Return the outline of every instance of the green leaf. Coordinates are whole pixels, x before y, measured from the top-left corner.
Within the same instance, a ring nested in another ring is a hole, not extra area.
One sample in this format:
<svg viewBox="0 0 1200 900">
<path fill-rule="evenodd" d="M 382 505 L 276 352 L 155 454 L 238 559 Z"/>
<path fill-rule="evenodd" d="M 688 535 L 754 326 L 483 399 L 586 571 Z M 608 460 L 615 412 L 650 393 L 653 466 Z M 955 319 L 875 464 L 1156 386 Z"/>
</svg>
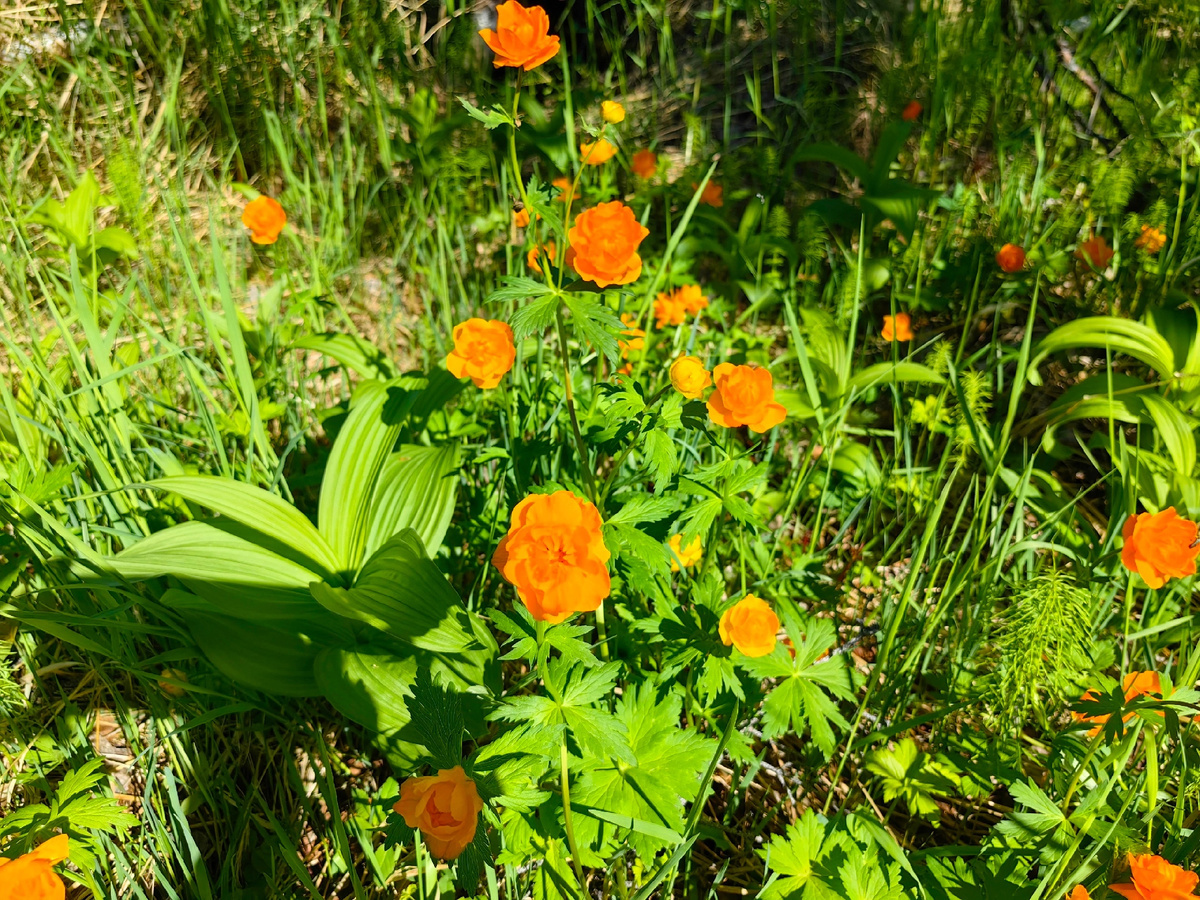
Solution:
<svg viewBox="0 0 1200 900">
<path fill-rule="evenodd" d="M 460 95 L 457 99 L 471 117 L 480 122 L 490 130 L 505 124 L 512 125 L 511 115 L 498 106 L 493 106 L 492 110 L 488 111 L 481 110 Z"/>
<path fill-rule="evenodd" d="M 457 490 L 458 444 L 450 444 L 440 447 L 405 445 L 388 457 L 378 479 L 366 538 L 365 553 L 371 555 L 389 539 L 406 528 L 413 528 L 430 554 L 436 555 L 453 515 Z"/>
<path fill-rule="evenodd" d="M 911 815 L 928 818 L 936 824 L 940 821 L 940 809 L 934 796 L 950 796 L 955 790 L 954 772 L 919 749 L 912 738 L 906 738 L 898 743 L 894 749 L 882 748 L 870 751 L 864 764 L 868 770 L 881 778 L 885 800 L 903 799 Z"/>
<path fill-rule="evenodd" d="M 341 714 L 367 728 L 386 735 L 397 732 L 409 724 L 412 718 L 408 705 L 417 675 L 417 660 L 415 656 L 401 657 L 389 648 L 371 643 L 349 647 L 332 647 L 321 651 L 314 661 L 314 676 L 321 692 Z"/>
<path fill-rule="evenodd" d="M 805 162 L 830 162 L 864 183 L 870 177 L 870 169 L 866 161 L 849 150 L 833 143 L 820 142 L 798 148 L 793 154 L 791 159 L 792 163 Z"/>
<path fill-rule="evenodd" d="M 553 298 L 557 296 L 556 290 L 545 282 L 524 276 L 501 276 L 502 287 L 489 294 L 485 302 L 489 303 L 530 301 Z M 516 331 L 515 319 L 512 328 Z"/>
<path fill-rule="evenodd" d="M 463 652 L 482 648 L 475 634 L 467 612 L 454 590 L 427 555 L 415 531 L 407 529 L 386 542 L 364 565 L 352 588 L 344 589 L 317 582 L 310 583 L 311 593 L 321 605 L 338 615 L 364 622 L 385 633 L 418 647 L 434 651 Z"/>
<path fill-rule="evenodd" d="M 343 366 L 365 378 L 384 380 L 394 378 L 396 374 L 394 365 L 382 350 L 362 338 L 346 333 L 328 332 L 304 336 L 295 341 L 292 346 L 296 349 L 313 350 L 333 359 Z"/>
<path fill-rule="evenodd" d="M 1027 375 L 1031 384 L 1042 384 L 1036 367 L 1050 354 L 1078 348 L 1099 348 L 1129 355 L 1148 365 L 1164 378 L 1171 378 L 1174 370 L 1174 355 L 1169 343 L 1154 330 L 1138 322 L 1109 316 L 1096 316 L 1074 320 L 1057 328 L 1039 342 L 1032 352 Z"/>
<path fill-rule="evenodd" d="M 933 384 L 945 384 L 945 378 L 932 369 L 920 364 L 909 362 L 888 363 L 875 364 L 864 368 L 848 380 L 845 386 L 845 393 L 855 388 L 860 392 L 870 387 L 880 384 L 911 382 Z"/>
<path fill-rule="evenodd" d="M 584 294 L 572 293 L 564 296 L 564 301 L 571 314 L 570 320 L 572 328 L 580 342 L 589 344 L 606 357 L 614 367 L 618 364 L 620 356 L 618 341 L 615 335 L 623 329 L 624 325 L 608 306 Z"/>
<path fill-rule="evenodd" d="M 560 298 L 553 294 L 535 299 L 516 310 L 511 319 L 510 324 L 514 333 L 514 339 L 519 342 L 533 334 L 539 333 L 555 322 L 555 316 L 560 306 Z"/>
<path fill-rule="evenodd" d="M 1157 434 L 1162 440 L 1175 464 L 1178 474 L 1190 478 L 1195 470 L 1197 455 L 1194 434 L 1195 420 L 1185 414 L 1172 402 L 1155 393 L 1148 392 L 1140 396 L 1142 401 L 1155 424 Z"/>
<path fill-rule="evenodd" d="M 372 381 L 362 383 L 353 395 L 349 415 L 338 436 L 328 460 L 321 488 L 318 522 L 319 530 L 327 539 L 343 572 L 351 573 L 359 567 L 364 556 L 371 504 L 379 475 L 394 447 L 407 415 L 415 399 L 413 388 L 424 386 L 420 379 L 401 378 L 387 382 Z"/>
<path fill-rule="evenodd" d="M 919 188 L 897 179 L 892 179 L 876 187 L 871 193 L 863 195 L 860 199 L 860 205 L 865 209 L 873 211 L 882 217 L 890 220 L 900 234 L 910 240 L 915 229 L 921 211 L 934 200 L 941 196 L 941 191 Z"/>
<path fill-rule="evenodd" d="M 675 443 L 665 431 L 655 428 L 644 434 L 643 451 L 646 463 L 657 490 L 661 490 L 674 475 L 678 465 L 678 458 Z"/>
<path fill-rule="evenodd" d="M 149 486 L 174 494 L 251 528 L 265 539 L 272 539 L 284 545 L 284 555 L 305 568 L 329 577 L 338 567 L 332 550 L 317 529 L 300 511 L 283 499 L 260 488 L 227 478 L 200 475 L 196 476 L 173 476 L 149 482 Z"/>
<path fill-rule="evenodd" d="M 607 524 L 625 524 L 634 525 L 643 523 L 660 521 L 678 508 L 678 502 L 675 497 L 649 494 L 616 494 L 612 499 L 623 503 L 620 509 L 607 520 Z"/>
</svg>

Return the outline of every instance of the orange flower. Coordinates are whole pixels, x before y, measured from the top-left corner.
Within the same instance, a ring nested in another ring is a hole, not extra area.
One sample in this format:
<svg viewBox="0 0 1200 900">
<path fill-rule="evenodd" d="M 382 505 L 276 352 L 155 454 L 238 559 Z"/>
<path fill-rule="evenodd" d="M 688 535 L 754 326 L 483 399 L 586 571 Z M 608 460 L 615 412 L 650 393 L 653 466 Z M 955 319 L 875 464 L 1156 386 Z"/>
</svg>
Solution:
<svg viewBox="0 0 1200 900">
<path fill-rule="evenodd" d="M 901 312 L 893 316 L 883 316 L 883 325 L 881 333 L 884 340 L 889 341 L 912 341 L 911 320 L 909 314 Z"/>
<path fill-rule="evenodd" d="M 0 899 L 5 900 L 65 900 L 65 886 L 61 879 L 53 870 L 53 866 L 67 859 L 69 851 L 69 839 L 67 835 L 60 834 L 44 842 L 33 851 L 15 859 L 0 858 Z"/>
<path fill-rule="evenodd" d="M 650 179 L 656 174 L 658 162 L 656 153 L 648 149 L 637 150 L 632 156 L 631 163 L 631 168 L 634 174 L 643 179 Z"/>
<path fill-rule="evenodd" d="M 573 183 L 571 179 L 565 176 L 561 176 L 552 180 L 552 185 L 558 189 L 560 193 L 554 198 L 559 202 L 566 203 L 579 198 L 579 192 L 572 193 Z"/>
<path fill-rule="evenodd" d="M 281 205 L 274 199 L 265 195 L 260 195 L 245 206 L 241 219 L 243 225 L 249 229 L 252 243 L 267 245 L 275 243 L 287 222 L 286 214 Z"/>
<path fill-rule="evenodd" d="M 719 624 L 719 633 L 722 641 L 726 646 L 733 645 L 747 657 L 759 657 L 767 655 L 774 651 L 780 626 L 779 618 L 766 602 L 753 594 L 749 594 L 722 614 Z"/>
<path fill-rule="evenodd" d="M 683 323 L 686 319 L 686 309 L 679 299 L 676 292 L 667 293 L 658 292 L 653 309 L 656 320 L 656 327 L 660 329 L 669 326 L 675 326 Z"/>
<path fill-rule="evenodd" d="M 1025 264 L 1027 254 L 1021 246 L 1010 243 L 1006 243 L 996 254 L 996 262 L 1000 269 L 1007 273 L 1015 273 L 1021 271 Z"/>
<path fill-rule="evenodd" d="M 710 180 L 706 185 L 700 197 L 700 202 L 714 207 L 719 208 L 723 206 L 723 187 L 719 184 Z M 699 186 L 693 182 L 692 187 L 694 191 Z"/>
<path fill-rule="evenodd" d="M 1091 900 L 1090 895 L 1085 886 L 1081 885 L 1077 885 L 1067 896 L 1067 900 Z"/>
<path fill-rule="evenodd" d="M 709 303 L 708 298 L 702 294 L 699 286 L 694 284 L 681 286 L 676 292 L 677 301 L 682 305 L 686 313 L 695 314 L 708 307 Z"/>
<path fill-rule="evenodd" d="M 620 320 L 627 327 L 620 333 L 629 340 L 618 340 L 618 344 L 624 358 L 627 358 L 630 351 L 643 350 L 645 343 L 645 331 L 636 327 L 637 323 L 636 317 L 629 313 L 623 313 Z"/>
<path fill-rule="evenodd" d="M 477 829 L 478 816 L 484 805 L 473 780 L 467 777 L 461 765 L 448 769 L 441 769 L 436 775 L 408 778 L 401 786 L 399 799 L 393 807 L 410 828 L 419 829 L 431 853 L 441 859 L 456 859 L 473 840 Z"/>
<path fill-rule="evenodd" d="M 694 356 L 683 356 L 676 359 L 670 367 L 669 377 L 675 389 L 689 399 L 699 399 L 705 389 L 712 385 L 712 378 L 700 359 Z"/>
<path fill-rule="evenodd" d="M 684 568 L 690 568 L 698 563 L 702 557 L 702 544 L 699 536 L 694 537 L 685 549 L 682 545 L 682 535 L 677 533 L 670 536 L 667 544 L 673 552 L 673 557 L 671 563 L 671 572 L 680 572 L 680 562 Z"/>
<path fill-rule="evenodd" d="M 555 56 L 559 49 L 559 37 L 549 35 L 549 17 L 541 6 L 524 7 L 515 0 L 509 0 L 497 7 L 497 30 L 483 29 L 479 34 L 496 55 L 493 64 L 495 68 L 508 67 L 521 67 L 526 71 L 530 71 Z"/>
<path fill-rule="evenodd" d="M 527 227 L 531 219 L 529 211 L 523 208 L 519 210 L 514 210 L 513 217 L 514 225 L 519 228 Z"/>
<path fill-rule="evenodd" d="M 1095 269 L 1102 270 L 1107 267 L 1114 255 L 1114 251 L 1110 247 L 1103 235 L 1093 235 L 1078 245 L 1075 256 L 1079 259 L 1087 263 Z"/>
<path fill-rule="evenodd" d="M 901 115 L 902 120 L 908 122 L 915 121 L 921 114 L 923 110 L 922 104 L 915 100 L 911 100 L 904 108 Z"/>
<path fill-rule="evenodd" d="M 519 596 L 536 620 L 552 623 L 562 622 L 574 613 L 596 610 L 610 591 L 610 577 L 606 566 L 610 554 L 603 541 L 600 514 L 594 505 L 564 489 L 550 494 L 533 494 L 521 501 L 512 511 L 510 529 L 495 551 L 492 562 L 507 581 L 515 586 Z"/>
<path fill-rule="evenodd" d="M 471 318 L 455 326 L 453 333 L 455 348 L 446 358 L 447 369 L 457 378 L 470 377 L 476 387 L 488 389 L 496 387 L 502 378 L 511 368 L 515 359 L 515 349 L 513 333 L 508 324 L 502 321 Z"/>
<path fill-rule="evenodd" d="M 623 375 L 632 376 L 633 372 L 633 368 L 632 363 L 627 362 L 626 364 L 617 369 L 617 373 Z"/>
<path fill-rule="evenodd" d="M 1131 900 L 1182 900 L 1193 897 L 1193 891 L 1200 880 L 1200 876 L 1168 862 L 1164 859 L 1155 855 L 1135 856 L 1131 854 L 1129 860 L 1132 882 L 1126 884 L 1110 885 L 1110 889 Z"/>
<path fill-rule="evenodd" d="M 626 113 L 623 105 L 618 102 L 606 100 L 601 103 L 601 111 L 604 121 L 609 124 L 619 124 L 625 119 Z"/>
<path fill-rule="evenodd" d="M 570 245 L 575 251 L 574 268 L 581 278 L 594 282 L 598 287 L 629 284 L 637 280 L 641 273 L 642 261 L 637 251 L 642 240 L 649 234 L 649 230 L 638 222 L 632 210 L 619 201 L 610 201 L 580 213 L 568 233 Z"/>
<path fill-rule="evenodd" d="M 726 427 L 748 426 L 755 433 L 762 433 L 779 424 L 785 419 L 786 411 L 782 405 L 774 401 L 773 379 L 768 369 L 727 363 L 721 363 L 713 370 L 713 377 L 716 388 L 707 401 L 709 417 L 715 424 Z"/>
<path fill-rule="evenodd" d="M 1187 576 L 1197 573 L 1195 559 L 1200 552 L 1200 545 L 1197 541 L 1197 524 L 1178 516 L 1173 506 L 1157 514 L 1145 513 L 1133 515 L 1126 520 L 1123 530 L 1124 545 L 1121 554 L 1121 561 L 1128 570 L 1139 574 L 1150 588 L 1160 588 L 1169 578 Z"/>
<path fill-rule="evenodd" d="M 526 257 L 527 267 L 532 271 L 540 275 L 543 271 L 540 264 L 540 259 L 544 254 L 553 264 L 557 259 L 557 251 L 556 242 L 552 240 L 542 245 L 536 245 L 528 251 Z"/>
<path fill-rule="evenodd" d="M 603 138 L 595 142 L 586 142 L 581 144 L 579 149 L 582 162 L 587 165 L 597 166 L 611 160 L 618 150 L 613 144 Z"/>
<path fill-rule="evenodd" d="M 1161 684 L 1158 674 L 1152 671 L 1131 672 L 1122 680 L 1122 689 L 1127 703 L 1139 697 L 1151 694 L 1161 694 Z M 1088 737 L 1094 737 L 1099 734 L 1109 719 L 1110 715 L 1087 716 L 1073 711 L 1072 716 L 1075 721 L 1080 722 L 1096 723 L 1095 727 L 1089 730 Z M 1085 700 L 1095 700 L 1100 699 L 1095 691 L 1089 690 L 1080 699 Z M 1129 722 L 1135 714 L 1131 712 L 1122 717 L 1122 722 Z"/>
<path fill-rule="evenodd" d="M 1143 223 L 1139 237 L 1135 239 L 1135 247 L 1142 249 L 1149 254 L 1153 255 L 1158 253 L 1166 243 L 1167 236 L 1162 230 Z"/>
</svg>

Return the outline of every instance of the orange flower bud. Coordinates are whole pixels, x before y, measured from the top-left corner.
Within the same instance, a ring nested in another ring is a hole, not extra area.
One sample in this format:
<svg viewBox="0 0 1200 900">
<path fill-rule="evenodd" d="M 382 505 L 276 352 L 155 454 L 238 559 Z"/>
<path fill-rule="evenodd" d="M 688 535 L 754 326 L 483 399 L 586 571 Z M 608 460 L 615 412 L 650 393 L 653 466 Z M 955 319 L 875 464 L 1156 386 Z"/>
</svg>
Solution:
<svg viewBox="0 0 1200 900">
<path fill-rule="evenodd" d="M 650 232 L 637 221 L 632 210 L 619 201 L 610 201 L 580 213 L 568 233 L 570 245 L 575 252 L 573 267 L 582 279 L 591 281 L 601 288 L 632 283 L 641 275 L 642 261 L 637 251 L 639 244 Z"/>
<path fill-rule="evenodd" d="M 1093 235 L 1078 245 L 1075 256 L 1097 270 L 1102 270 L 1106 268 L 1113 257 L 1114 252 L 1102 235 Z"/>
<path fill-rule="evenodd" d="M 719 633 L 722 641 L 726 646 L 733 645 L 747 657 L 759 657 L 767 655 L 774 651 L 780 626 L 779 618 L 766 602 L 753 594 L 749 594 L 722 614 L 719 624 Z"/>
<path fill-rule="evenodd" d="M 668 545 L 673 552 L 671 567 L 671 572 L 679 572 L 681 567 L 689 568 L 697 564 L 702 559 L 702 544 L 699 536 L 694 537 L 687 547 L 682 547 L 682 534 L 672 534 L 668 541 Z"/>
<path fill-rule="evenodd" d="M 1151 671 L 1135 672 L 1126 675 L 1121 683 L 1126 704 L 1139 697 L 1151 694 L 1162 695 L 1160 679 L 1158 673 Z M 1088 716 L 1072 711 L 1072 718 L 1078 722 L 1098 723 L 1088 733 L 1090 737 L 1097 736 L 1111 716 L 1107 714 Z M 1100 699 L 1095 691 L 1087 690 L 1081 700 L 1095 700 Z M 1123 722 L 1131 721 L 1135 713 L 1130 713 L 1122 717 Z"/>
<path fill-rule="evenodd" d="M 1128 570 L 1139 574 L 1150 588 L 1160 588 L 1169 578 L 1187 576 L 1197 573 L 1195 559 L 1200 552 L 1200 545 L 1197 541 L 1197 524 L 1179 516 L 1172 506 L 1157 514 L 1145 513 L 1133 515 L 1126 520 L 1123 530 L 1124 545 L 1121 552 L 1121 561 Z"/>
<path fill-rule="evenodd" d="M 576 612 L 595 611 L 608 595 L 611 587 L 607 564 L 610 554 L 604 543 L 601 518 L 595 506 L 566 490 L 548 494 L 533 494 L 521 501 L 512 511 L 510 529 L 493 554 L 492 563 L 517 591 L 519 597 L 536 620 L 552 623 L 562 622 Z"/>
<path fill-rule="evenodd" d="M 0 858 L 0 898 L 7 900 L 65 900 L 65 886 L 58 874 L 53 871 L 53 866 L 66 860 L 69 854 L 69 839 L 67 835 L 60 834 L 44 842 L 32 852 L 11 860 Z"/>
<path fill-rule="evenodd" d="M 579 149 L 581 160 L 584 164 L 593 166 L 600 165 L 610 160 L 615 156 L 617 149 L 613 144 L 603 138 L 595 142 L 581 144 Z"/>
<path fill-rule="evenodd" d="M 1067 896 L 1067 900 L 1091 900 L 1089 892 L 1084 885 L 1077 885 Z"/>
<path fill-rule="evenodd" d="M 1015 273 L 1021 271 L 1025 264 L 1026 258 L 1025 250 L 1018 245 L 1007 243 L 997 252 L 995 259 L 999 268 L 1007 273 Z"/>
<path fill-rule="evenodd" d="M 484 805 L 473 780 L 467 777 L 461 765 L 448 769 L 442 769 L 435 775 L 409 778 L 402 783 L 399 798 L 393 808 L 410 828 L 419 829 L 432 855 L 448 860 L 457 858 L 474 838 L 478 823 L 478 816 Z"/>
<path fill-rule="evenodd" d="M 911 319 L 909 314 L 901 312 L 893 316 L 884 316 L 881 334 L 885 341 L 912 341 Z"/>
<path fill-rule="evenodd" d="M 446 358 L 447 369 L 457 378 L 470 377 L 476 387 L 487 389 L 496 387 L 502 378 L 511 368 L 515 359 L 515 347 L 513 333 L 508 324 L 502 321 L 471 318 L 455 326 L 453 333 L 455 348 Z"/>
<path fill-rule="evenodd" d="M 1110 885 L 1111 890 L 1131 900 L 1185 900 L 1192 895 L 1200 877 L 1155 855 L 1135 856 L 1131 854 L 1129 858 L 1131 883 Z"/>
<path fill-rule="evenodd" d="M 786 411 L 782 405 L 774 401 L 773 379 L 768 369 L 727 363 L 721 363 L 712 371 L 716 389 L 708 399 L 707 404 L 710 419 L 719 426 L 730 427 L 748 426 L 752 432 L 762 433 L 781 423 L 786 418 Z"/>
<path fill-rule="evenodd" d="M 723 187 L 719 184 L 710 180 L 706 185 L 700 197 L 700 202 L 716 208 L 723 207 Z M 692 187 L 694 191 L 699 186 L 693 182 Z"/>
<path fill-rule="evenodd" d="M 527 267 L 532 271 L 540 275 L 543 271 L 539 261 L 543 255 L 549 259 L 552 263 L 557 259 L 557 249 L 556 242 L 552 240 L 542 245 L 536 245 L 528 251 L 526 257 Z"/>
<path fill-rule="evenodd" d="M 1135 247 L 1142 249 L 1147 253 L 1153 255 L 1158 253 L 1166 243 L 1167 236 L 1162 230 L 1143 223 L 1139 237 L 1135 241 Z"/>
<path fill-rule="evenodd" d="M 699 399 L 703 393 L 712 383 L 711 375 L 705 368 L 701 360 L 694 356 L 683 356 L 676 359 L 671 365 L 669 374 L 672 384 L 681 394 L 690 399 Z"/>
<path fill-rule="evenodd" d="M 497 30 L 483 29 L 479 34 L 496 55 L 493 64 L 495 68 L 507 67 L 521 67 L 526 71 L 530 71 L 555 56 L 559 49 L 559 37 L 549 35 L 549 17 L 541 6 L 524 7 L 515 0 L 509 0 L 497 6 Z"/>
<path fill-rule="evenodd" d="M 921 114 L 923 110 L 922 104 L 915 100 L 911 100 L 904 108 L 901 115 L 902 120 L 909 122 L 915 121 Z"/>
<path fill-rule="evenodd" d="M 523 208 L 523 209 L 514 211 L 513 216 L 514 225 L 519 228 L 527 227 L 531 219 L 529 211 Z"/>
<path fill-rule="evenodd" d="M 610 124 L 619 124 L 625 119 L 626 113 L 623 105 L 618 102 L 606 100 L 601 103 L 601 111 L 604 121 Z"/>
<path fill-rule="evenodd" d="M 641 178 L 646 179 L 652 178 L 656 174 L 658 162 L 657 156 L 653 151 L 646 149 L 636 151 L 632 156 L 631 163 L 631 168 L 634 174 Z"/>
<path fill-rule="evenodd" d="M 241 219 L 243 225 L 249 229 L 252 243 L 267 245 L 275 243 L 287 222 L 286 214 L 281 205 L 274 199 L 265 195 L 260 195 L 245 206 Z"/>
</svg>

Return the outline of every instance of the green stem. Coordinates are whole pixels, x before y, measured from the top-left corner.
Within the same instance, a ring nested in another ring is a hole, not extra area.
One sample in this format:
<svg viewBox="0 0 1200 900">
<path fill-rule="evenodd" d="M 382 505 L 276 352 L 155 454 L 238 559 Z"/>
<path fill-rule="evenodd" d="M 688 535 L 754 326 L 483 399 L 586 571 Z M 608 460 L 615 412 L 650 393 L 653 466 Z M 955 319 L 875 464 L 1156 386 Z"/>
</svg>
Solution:
<svg viewBox="0 0 1200 900">
<path fill-rule="evenodd" d="M 568 773 L 569 769 L 569 758 L 565 735 L 560 744 L 561 782 L 561 789 L 564 817 L 564 824 L 571 854 L 572 864 L 582 892 L 586 895 L 585 878 L 579 859 L 579 854 L 573 826 L 573 816 L 571 808 Z"/>
<path fill-rule="evenodd" d="M 578 419 L 575 405 L 568 351 L 568 343 L 564 320 L 560 308 L 556 313 L 556 323 L 559 339 L 559 351 L 563 366 L 564 376 L 565 402 L 567 406 L 581 465 L 591 501 L 595 504 L 598 499 L 594 476 Z"/>
<path fill-rule="evenodd" d="M 1102 730 L 1093 738 L 1082 761 L 1076 769 L 1069 784 L 1060 807 L 1065 814 L 1074 792 L 1083 773 L 1101 745 L 1103 738 Z"/>
<path fill-rule="evenodd" d="M 1146 774 L 1147 816 L 1147 841 L 1149 846 L 1153 847 L 1154 812 L 1157 800 L 1159 768 L 1158 769 L 1157 736 L 1153 728 L 1147 728 L 1144 743 Z"/>
<path fill-rule="evenodd" d="M 521 168 L 517 152 L 515 135 L 517 126 L 517 120 L 519 109 L 519 101 L 521 90 L 521 77 L 522 73 L 519 69 L 515 88 L 512 115 L 512 122 L 509 132 L 509 140 L 510 160 L 520 196 L 525 209 L 529 210 L 528 200 L 521 172 Z"/>
</svg>

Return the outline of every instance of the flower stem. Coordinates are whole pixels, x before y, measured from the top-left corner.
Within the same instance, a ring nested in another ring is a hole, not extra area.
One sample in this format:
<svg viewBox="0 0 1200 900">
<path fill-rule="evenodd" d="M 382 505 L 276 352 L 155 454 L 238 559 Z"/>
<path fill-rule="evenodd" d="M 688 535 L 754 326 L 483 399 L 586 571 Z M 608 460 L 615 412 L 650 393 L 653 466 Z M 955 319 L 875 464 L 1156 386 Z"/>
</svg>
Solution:
<svg viewBox="0 0 1200 900">
<path fill-rule="evenodd" d="M 1154 812 L 1157 799 L 1159 771 L 1157 753 L 1157 736 L 1153 728 L 1147 728 L 1144 741 L 1144 746 L 1146 774 L 1147 814 L 1147 842 L 1149 846 L 1153 847 Z"/>
<path fill-rule="evenodd" d="M 515 88 L 512 115 L 512 122 L 509 132 L 509 141 L 510 159 L 514 176 L 524 208 L 528 209 L 528 200 L 521 172 L 521 168 L 517 152 L 515 135 L 517 126 L 517 119 L 519 112 L 519 102 L 521 90 L 521 77 L 522 73 L 519 69 Z"/>
<path fill-rule="evenodd" d="M 569 758 L 565 735 L 560 744 L 561 778 L 561 791 L 564 815 L 564 824 L 574 870 L 579 883 L 581 892 L 586 896 L 585 878 L 579 858 L 579 854 L 573 826 L 573 815 L 571 809 L 568 772 L 569 768 Z"/>
<path fill-rule="evenodd" d="M 576 445 L 580 458 L 580 462 L 591 501 L 595 504 L 598 499 L 594 475 L 592 471 L 587 450 L 579 424 L 575 405 L 568 349 L 567 334 L 561 308 L 556 313 L 556 322 L 559 339 L 559 351 L 563 366 L 564 376 L 565 402 L 568 410 Z"/>
</svg>

